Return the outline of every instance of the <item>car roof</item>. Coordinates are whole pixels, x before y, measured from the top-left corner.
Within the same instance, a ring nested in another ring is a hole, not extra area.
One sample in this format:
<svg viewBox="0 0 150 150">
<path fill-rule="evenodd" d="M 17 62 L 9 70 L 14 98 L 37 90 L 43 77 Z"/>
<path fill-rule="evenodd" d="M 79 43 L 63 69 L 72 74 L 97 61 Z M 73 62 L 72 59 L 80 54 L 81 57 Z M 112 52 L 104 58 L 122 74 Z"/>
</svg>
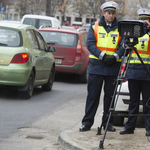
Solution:
<svg viewBox="0 0 150 150">
<path fill-rule="evenodd" d="M 71 24 L 84 24 L 81 22 L 74 22 Z"/>
<path fill-rule="evenodd" d="M 88 32 L 86 30 L 82 28 L 78 29 L 66 28 L 41 28 L 43 29 L 39 29 L 39 31 L 51 31 L 55 32 L 53 31 L 58 32 L 64 32 L 71 33 L 78 34 L 82 32 Z"/>
<path fill-rule="evenodd" d="M 85 24 L 82 26 L 90 26 L 92 24 Z"/>
<path fill-rule="evenodd" d="M 36 29 L 36 28 L 30 25 L 21 24 L 21 22 L 7 21 L 0 21 L 0 27 L 7 27 L 17 29 L 28 28 L 29 27 L 35 29 Z"/>
<path fill-rule="evenodd" d="M 53 20 L 51 19 L 55 20 L 59 20 L 53 17 L 48 16 L 36 15 L 31 14 L 27 14 L 22 17 L 23 18 L 27 17 L 30 18 L 43 19 L 50 19 Z"/>
</svg>

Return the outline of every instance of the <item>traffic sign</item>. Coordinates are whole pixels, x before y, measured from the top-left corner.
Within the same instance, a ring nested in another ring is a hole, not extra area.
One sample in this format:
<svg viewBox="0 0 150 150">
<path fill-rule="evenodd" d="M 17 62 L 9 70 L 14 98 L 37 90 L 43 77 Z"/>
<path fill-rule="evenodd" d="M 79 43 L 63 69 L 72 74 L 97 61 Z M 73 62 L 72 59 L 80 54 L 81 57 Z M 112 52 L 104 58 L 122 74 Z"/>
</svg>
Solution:
<svg viewBox="0 0 150 150">
<path fill-rule="evenodd" d="M 1 7 L 1 11 L 4 11 L 4 7 Z"/>
</svg>

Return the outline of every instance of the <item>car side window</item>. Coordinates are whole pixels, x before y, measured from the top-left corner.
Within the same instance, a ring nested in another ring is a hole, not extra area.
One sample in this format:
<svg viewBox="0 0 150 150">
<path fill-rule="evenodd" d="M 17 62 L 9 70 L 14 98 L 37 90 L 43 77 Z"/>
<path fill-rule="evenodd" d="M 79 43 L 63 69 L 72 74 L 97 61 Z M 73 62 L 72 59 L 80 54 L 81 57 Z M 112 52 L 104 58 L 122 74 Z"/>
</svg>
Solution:
<svg viewBox="0 0 150 150">
<path fill-rule="evenodd" d="M 34 31 L 38 40 L 40 48 L 40 50 L 43 50 L 44 52 L 45 48 L 45 44 L 42 37 L 38 32 Z"/>
<path fill-rule="evenodd" d="M 81 38 L 82 44 L 85 48 L 86 44 L 86 43 L 84 34 L 81 34 Z"/>
<path fill-rule="evenodd" d="M 85 41 L 85 45 L 86 43 L 87 35 L 87 31 L 85 34 L 84 32 Z"/>
<path fill-rule="evenodd" d="M 30 42 L 32 48 L 35 49 L 39 49 L 38 44 L 35 38 L 34 34 L 32 30 L 27 30 L 26 32 Z"/>
</svg>

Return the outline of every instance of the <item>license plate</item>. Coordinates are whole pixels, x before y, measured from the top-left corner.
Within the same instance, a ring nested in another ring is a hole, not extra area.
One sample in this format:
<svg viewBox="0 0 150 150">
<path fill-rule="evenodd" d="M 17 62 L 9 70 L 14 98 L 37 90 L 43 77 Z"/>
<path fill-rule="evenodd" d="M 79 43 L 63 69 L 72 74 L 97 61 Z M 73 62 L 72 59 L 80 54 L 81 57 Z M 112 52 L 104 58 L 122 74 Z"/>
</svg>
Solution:
<svg viewBox="0 0 150 150">
<path fill-rule="evenodd" d="M 62 64 L 62 59 L 55 59 L 55 64 Z"/>
</svg>

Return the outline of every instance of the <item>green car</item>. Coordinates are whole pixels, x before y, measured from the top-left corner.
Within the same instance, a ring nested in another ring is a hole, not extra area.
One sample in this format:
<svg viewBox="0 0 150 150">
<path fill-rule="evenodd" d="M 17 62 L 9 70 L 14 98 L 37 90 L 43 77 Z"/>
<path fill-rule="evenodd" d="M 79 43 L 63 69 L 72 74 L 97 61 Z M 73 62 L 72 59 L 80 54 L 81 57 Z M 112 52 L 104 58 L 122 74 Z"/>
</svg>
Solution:
<svg viewBox="0 0 150 150">
<path fill-rule="evenodd" d="M 55 61 L 52 53 L 50 53 L 55 51 L 55 47 L 48 47 L 46 43 L 41 35 L 35 27 L 29 25 L 25 25 L 20 23 L 8 21 L 0 21 L 0 85 L 12 86 L 17 87 L 17 90 L 22 92 L 23 98 L 28 99 L 32 96 L 34 87 L 38 86 L 42 86 L 42 89 L 46 91 L 51 91 L 54 79 L 55 73 Z"/>
</svg>

